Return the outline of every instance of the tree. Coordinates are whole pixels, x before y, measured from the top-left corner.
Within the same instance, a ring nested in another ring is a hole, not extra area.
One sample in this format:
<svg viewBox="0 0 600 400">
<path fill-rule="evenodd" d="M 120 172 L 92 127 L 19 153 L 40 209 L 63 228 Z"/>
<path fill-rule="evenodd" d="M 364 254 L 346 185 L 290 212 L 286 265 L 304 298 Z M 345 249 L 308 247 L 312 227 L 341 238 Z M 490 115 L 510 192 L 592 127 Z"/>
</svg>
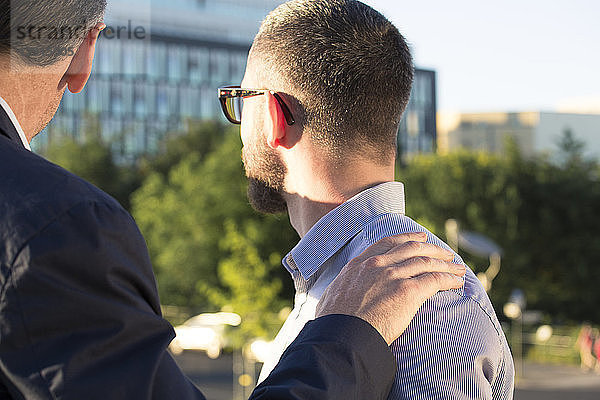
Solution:
<svg viewBox="0 0 600 400">
<path fill-rule="evenodd" d="M 558 144 L 560 151 L 565 156 L 566 161 L 581 159 L 585 148 L 585 142 L 578 140 L 573 133 L 571 129 L 565 129 L 562 136 L 558 142 Z"/>
<path fill-rule="evenodd" d="M 590 171 L 599 165 L 592 159 L 587 159 L 585 153 L 586 143 L 583 141 L 577 138 L 571 129 L 565 129 L 562 136 L 557 143 L 559 149 L 558 156 L 560 163 L 564 168 L 572 170 L 581 170 Z"/>
<path fill-rule="evenodd" d="M 209 123 L 188 134 L 199 137 L 175 138 L 177 145 L 167 144 L 165 148 L 179 148 L 163 158 L 164 162 L 157 168 L 149 173 L 143 185 L 133 196 L 133 214 L 146 238 L 157 277 L 162 304 L 190 307 L 197 311 L 215 311 L 228 306 L 251 322 L 244 325 L 258 337 L 274 330 L 267 315 L 279 312 L 282 302 L 291 300 L 293 291 L 289 275 L 280 264 L 281 258 L 298 240 L 285 216 L 262 216 L 251 209 L 246 196 L 247 183 L 241 161 L 241 146 L 238 129 L 215 128 Z M 204 147 L 179 144 L 200 142 L 200 137 L 207 143 Z M 248 310 L 250 305 L 257 312 L 252 315 Z M 266 317 L 255 317 L 262 314 Z"/>
<path fill-rule="evenodd" d="M 220 249 L 228 255 L 219 262 L 217 270 L 218 276 L 223 286 L 223 290 L 216 289 L 200 281 L 199 289 L 205 292 L 214 303 L 220 305 L 224 309 L 229 309 L 234 311 L 242 317 L 243 324 L 235 331 L 234 342 L 235 347 L 241 347 L 250 340 L 259 337 L 271 340 L 281 323 L 277 314 L 289 301 L 281 298 L 282 280 L 272 278 L 281 267 L 281 261 L 279 253 L 274 253 L 267 259 L 263 259 L 259 254 L 258 250 L 260 242 L 265 240 L 263 227 L 255 220 L 249 220 L 243 221 L 245 226 L 242 231 L 234 220 L 228 219 L 225 222 L 225 234 L 220 244 Z"/>
<path fill-rule="evenodd" d="M 293 296 L 292 280 L 280 263 L 281 258 L 298 240 L 285 215 L 266 216 L 253 212 L 246 197 L 247 183 L 241 163 L 239 130 L 214 123 L 197 124 L 186 134 L 168 138 L 158 155 L 144 157 L 137 169 L 115 163 L 109 148 L 94 135 L 82 144 L 69 140 L 50 146 L 48 156 L 72 171 L 91 181 L 127 205 L 131 183 L 144 177 L 143 183 L 132 197 L 132 212 L 147 240 L 163 304 L 189 307 L 198 312 L 228 309 L 243 315 L 244 324 L 237 337 L 239 342 L 254 336 L 270 337 L 275 332 L 278 321 L 274 316 Z M 513 288 L 522 288 L 527 295 L 529 308 L 538 309 L 563 319 L 600 321 L 600 292 L 597 288 L 600 277 L 600 233 L 597 228 L 600 224 L 600 168 L 597 162 L 583 159 L 583 145 L 566 132 L 561 155 L 564 162 L 557 163 L 550 158 L 524 158 L 514 144 L 508 143 L 506 156 L 464 152 L 444 156 L 421 155 L 398 169 L 398 178 L 406 184 L 407 214 L 443 238 L 445 220 L 456 217 L 465 229 L 484 233 L 504 248 L 502 271 L 495 280 L 490 296 L 496 305 L 503 305 Z M 487 261 L 463 254 L 468 262 L 476 271 L 487 266 Z"/>
<path fill-rule="evenodd" d="M 596 229 L 600 222 L 600 186 L 598 180 L 598 166 L 585 163 L 559 165 L 546 158 L 524 159 L 513 146 L 505 158 L 482 153 L 456 153 L 445 156 L 418 156 L 405 168 L 399 169 L 398 174 L 406 186 L 407 213 L 444 238 L 443 224 L 447 218 L 457 218 L 462 224 L 463 228 L 484 233 L 502 246 L 504 250 L 502 270 L 496 279 L 490 295 L 496 305 L 504 304 L 513 288 L 522 288 L 527 295 L 528 307 L 541 310 L 562 319 L 600 321 L 600 292 L 597 287 L 600 277 L 597 261 L 600 257 L 600 232 Z M 475 269 L 486 262 L 472 257 L 466 260 Z"/>
</svg>

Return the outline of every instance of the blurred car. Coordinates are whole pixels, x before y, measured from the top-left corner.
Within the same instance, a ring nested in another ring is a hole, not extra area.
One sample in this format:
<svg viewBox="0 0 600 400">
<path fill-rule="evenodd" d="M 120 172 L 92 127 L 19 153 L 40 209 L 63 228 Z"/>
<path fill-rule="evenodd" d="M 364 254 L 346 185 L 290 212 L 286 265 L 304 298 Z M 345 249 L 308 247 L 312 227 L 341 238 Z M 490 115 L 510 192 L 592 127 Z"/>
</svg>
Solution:
<svg viewBox="0 0 600 400">
<path fill-rule="evenodd" d="M 176 336 L 168 347 L 172 353 L 177 355 L 186 350 L 205 351 L 208 357 L 212 359 L 218 358 L 227 341 L 224 336 L 225 326 L 238 326 L 241 322 L 241 317 L 234 313 L 220 312 L 218 313 L 204 313 L 191 318 L 182 324 L 174 328 Z"/>
<path fill-rule="evenodd" d="M 249 358 L 255 361 L 260 363 L 264 363 L 271 355 L 274 351 L 274 341 L 266 341 L 262 339 L 257 339 L 251 342 L 246 353 Z"/>
</svg>

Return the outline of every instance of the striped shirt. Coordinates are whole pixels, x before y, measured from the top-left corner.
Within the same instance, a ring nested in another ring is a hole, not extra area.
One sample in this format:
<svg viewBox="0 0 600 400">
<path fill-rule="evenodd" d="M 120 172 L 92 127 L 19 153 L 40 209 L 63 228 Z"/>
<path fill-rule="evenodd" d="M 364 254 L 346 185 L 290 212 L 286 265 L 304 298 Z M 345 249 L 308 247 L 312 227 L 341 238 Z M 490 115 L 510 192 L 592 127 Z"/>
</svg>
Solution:
<svg viewBox="0 0 600 400">
<path fill-rule="evenodd" d="M 438 293 L 423 305 L 403 335 L 390 346 L 397 360 L 398 369 L 389 399 L 512 399 L 514 387 L 514 366 L 507 342 L 488 296 L 473 272 L 468 267 L 464 285 L 461 289 Z M 321 218 L 283 260 L 283 265 L 291 273 L 296 289 L 294 308 L 275 339 L 271 358 L 264 363 L 259 380 L 265 379 L 277 363 L 282 353 L 298 334 L 307 321 L 314 319 L 316 306 L 325 289 L 348 262 L 382 238 L 409 232 L 426 232 L 430 243 L 449 249 L 447 245 L 416 222 L 405 216 L 404 193 L 403 183 L 387 182 L 363 191 Z M 464 263 L 457 254 L 453 262 Z"/>
</svg>

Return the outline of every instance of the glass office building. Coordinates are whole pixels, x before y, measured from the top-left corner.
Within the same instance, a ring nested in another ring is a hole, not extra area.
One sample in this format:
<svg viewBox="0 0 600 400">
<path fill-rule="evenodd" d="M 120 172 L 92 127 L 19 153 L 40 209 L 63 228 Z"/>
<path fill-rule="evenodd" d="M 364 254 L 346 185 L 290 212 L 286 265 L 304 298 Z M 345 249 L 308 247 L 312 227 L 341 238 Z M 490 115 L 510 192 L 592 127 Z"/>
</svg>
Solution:
<svg viewBox="0 0 600 400">
<path fill-rule="evenodd" d="M 132 158 L 141 154 L 155 152 L 161 139 L 169 132 L 184 132 L 190 121 L 213 119 L 223 120 L 216 96 L 216 88 L 222 85 L 239 83 L 243 76 L 248 50 L 261 21 L 267 13 L 283 1 L 273 0 L 149 0 L 111 1 L 106 16 L 107 27 L 98 42 L 93 72 L 82 94 L 65 94 L 60 108 L 44 135 L 40 135 L 33 143 L 39 149 L 63 135 L 70 135 L 82 141 L 86 132 L 99 133 L 103 139 L 112 144 L 114 152 L 125 158 Z M 400 128 L 399 141 L 402 152 L 427 152 L 435 150 L 435 74 L 431 71 L 417 70 L 413 95 Z"/>
<path fill-rule="evenodd" d="M 437 115 L 436 92 L 436 76 L 435 71 L 416 68 L 415 73 L 411 96 L 409 103 L 401 121 L 398 134 L 398 140 L 399 154 L 404 157 L 420 153 L 431 153 L 436 151 L 437 132 L 436 113 Z"/>
</svg>

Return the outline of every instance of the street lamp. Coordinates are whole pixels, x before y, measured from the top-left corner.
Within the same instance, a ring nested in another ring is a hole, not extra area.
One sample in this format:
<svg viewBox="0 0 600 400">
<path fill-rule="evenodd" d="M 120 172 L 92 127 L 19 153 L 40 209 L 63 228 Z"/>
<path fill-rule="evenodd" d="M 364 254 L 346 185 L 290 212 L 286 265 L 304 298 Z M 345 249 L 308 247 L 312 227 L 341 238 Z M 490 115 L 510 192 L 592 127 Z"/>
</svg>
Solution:
<svg viewBox="0 0 600 400">
<path fill-rule="evenodd" d="M 458 253 L 459 247 L 471 254 L 489 259 L 489 266 L 485 272 L 479 272 L 477 276 L 487 293 L 491 288 L 493 279 L 499 274 L 501 263 L 502 248 L 489 238 L 479 233 L 460 230 L 458 222 L 454 219 L 448 219 L 445 224 L 447 240 L 451 248 Z"/>
</svg>

